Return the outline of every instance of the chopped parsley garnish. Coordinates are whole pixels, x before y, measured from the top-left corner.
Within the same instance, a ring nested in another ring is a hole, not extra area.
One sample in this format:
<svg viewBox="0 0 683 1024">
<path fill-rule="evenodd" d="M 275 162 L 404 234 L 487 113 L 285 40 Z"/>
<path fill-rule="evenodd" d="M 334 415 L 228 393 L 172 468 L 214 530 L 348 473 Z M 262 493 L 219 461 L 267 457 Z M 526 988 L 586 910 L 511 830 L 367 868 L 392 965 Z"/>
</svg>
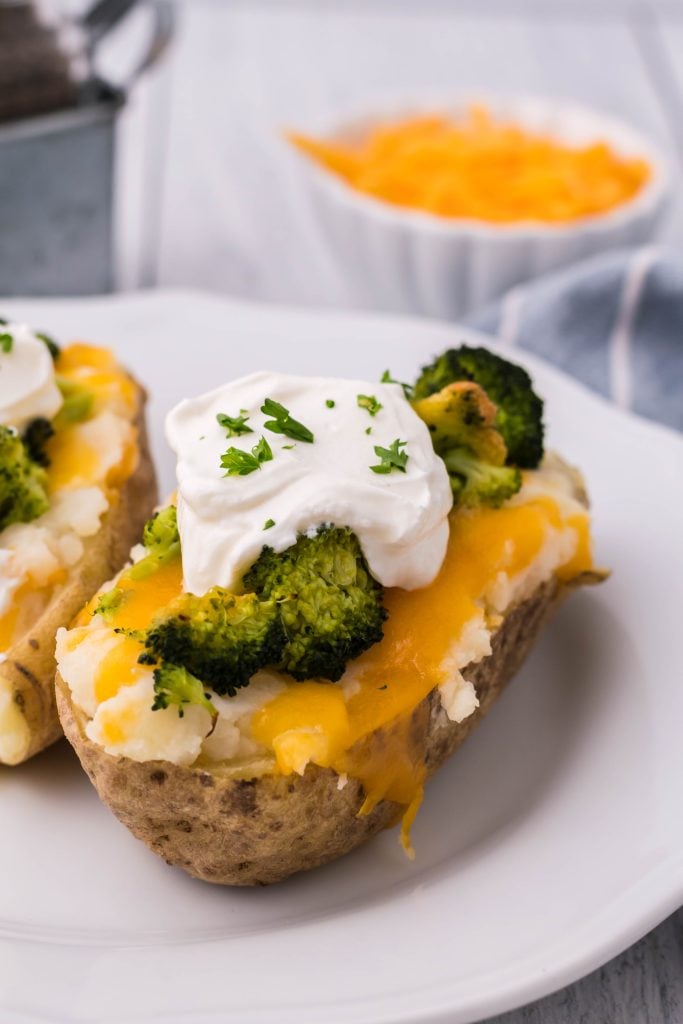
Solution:
<svg viewBox="0 0 683 1024">
<path fill-rule="evenodd" d="M 372 427 L 370 426 L 366 428 L 365 432 L 367 435 L 371 434 L 372 430 Z"/>
<path fill-rule="evenodd" d="M 405 473 L 405 468 L 409 457 L 408 454 L 401 450 L 408 442 L 397 439 L 392 442 L 389 448 L 384 448 L 380 446 L 374 446 L 374 453 L 381 459 L 380 463 L 369 467 L 374 472 L 378 474 L 388 474 L 395 470 Z"/>
<path fill-rule="evenodd" d="M 221 467 L 227 470 L 224 476 L 241 475 L 247 475 L 261 468 L 261 464 L 273 459 L 272 451 L 266 439 L 262 436 L 254 447 L 248 452 L 235 447 L 230 447 L 221 457 Z"/>
<path fill-rule="evenodd" d="M 382 405 L 374 395 L 369 395 L 357 394 L 357 404 L 359 407 L 365 409 L 373 418 L 383 407 Z"/>
<path fill-rule="evenodd" d="M 404 392 L 404 395 L 408 401 L 412 398 L 414 387 L 410 384 L 398 381 L 391 376 L 390 370 L 386 369 L 383 373 L 381 379 L 381 383 L 389 383 L 400 384 Z"/>
<path fill-rule="evenodd" d="M 266 421 L 264 425 L 266 429 L 276 433 L 283 434 L 293 439 L 310 443 L 314 442 L 314 435 L 309 429 L 290 415 L 289 410 L 279 403 L 267 397 L 260 411 L 266 415 L 274 418 Z"/>
<path fill-rule="evenodd" d="M 267 530 L 271 528 L 275 525 L 275 521 L 271 518 L 268 518 L 263 526 L 263 530 Z"/>
<path fill-rule="evenodd" d="M 260 462 L 271 461 L 273 458 L 273 453 L 266 439 L 262 436 L 257 443 L 252 449 L 252 453 L 254 453 Z"/>
<path fill-rule="evenodd" d="M 283 445 L 282 448 L 282 450 L 291 450 L 295 448 L 295 445 Z"/>
<path fill-rule="evenodd" d="M 3 352 L 8 353 L 12 350 L 13 344 L 13 335 L 7 332 L 2 332 L 4 333 L 0 333 L 0 348 Z"/>
<path fill-rule="evenodd" d="M 241 409 L 239 416 L 233 417 L 220 412 L 216 416 L 217 423 L 226 430 L 226 437 L 238 436 L 254 432 L 247 424 L 248 417 L 247 410 Z"/>
<path fill-rule="evenodd" d="M 335 407 L 335 401 L 331 399 L 327 399 L 325 404 L 327 408 L 331 408 L 330 409 Z"/>
</svg>

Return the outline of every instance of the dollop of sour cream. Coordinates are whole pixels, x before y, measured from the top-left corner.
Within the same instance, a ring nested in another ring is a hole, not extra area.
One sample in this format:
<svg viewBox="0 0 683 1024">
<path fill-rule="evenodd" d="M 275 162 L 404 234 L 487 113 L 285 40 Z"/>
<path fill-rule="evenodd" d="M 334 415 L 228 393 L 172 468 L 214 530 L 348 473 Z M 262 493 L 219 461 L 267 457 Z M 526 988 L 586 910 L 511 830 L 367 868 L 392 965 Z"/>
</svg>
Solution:
<svg viewBox="0 0 683 1024">
<path fill-rule="evenodd" d="M 452 495 L 444 462 L 434 453 L 428 429 L 406 400 L 400 385 L 355 380 L 312 378 L 257 372 L 193 399 L 182 401 L 166 418 L 166 435 L 177 456 L 178 518 L 183 555 L 184 586 L 199 596 L 215 585 L 234 589 L 266 544 L 279 552 L 294 544 L 300 534 L 313 531 L 323 523 L 349 527 L 356 533 L 373 576 L 385 586 L 414 589 L 428 585 L 439 571 L 445 555 Z M 264 428 L 270 417 L 259 411 L 267 397 L 281 404 L 315 435 L 312 444 Z M 227 476 L 220 457 L 230 446 L 249 452 L 264 437 L 274 456 L 246 475 Z M 399 449 L 408 456 L 404 472 L 374 473 L 370 467 L 382 463 L 373 447 L 389 448 L 396 439 L 406 443 Z M 228 438 L 216 418 L 221 412 L 235 418 L 242 412 L 253 432 Z M 382 407 L 372 415 L 358 404 L 358 395 L 373 396 Z"/>
<path fill-rule="evenodd" d="M 0 410 L 0 424 L 21 430 L 36 418 L 52 419 L 60 409 L 63 399 L 55 380 L 54 363 L 46 344 L 37 337 L 27 325 L 18 323 L 0 324 Z"/>
</svg>

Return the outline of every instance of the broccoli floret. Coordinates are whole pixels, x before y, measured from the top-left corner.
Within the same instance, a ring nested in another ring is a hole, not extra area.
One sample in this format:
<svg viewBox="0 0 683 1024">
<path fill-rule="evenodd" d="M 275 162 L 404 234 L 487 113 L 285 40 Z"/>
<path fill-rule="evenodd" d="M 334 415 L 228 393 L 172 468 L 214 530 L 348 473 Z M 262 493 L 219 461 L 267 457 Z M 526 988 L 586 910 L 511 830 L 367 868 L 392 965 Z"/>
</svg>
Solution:
<svg viewBox="0 0 683 1024">
<path fill-rule="evenodd" d="M 37 418 L 30 422 L 23 435 L 23 440 L 30 458 L 40 466 L 48 467 L 51 462 L 47 453 L 47 443 L 55 432 L 50 421 L 44 418 Z"/>
<path fill-rule="evenodd" d="M 385 612 L 381 602 L 382 588 L 371 578 L 356 537 L 349 529 L 321 528 L 315 536 L 303 536 L 281 555 L 266 547 L 243 581 L 247 593 L 235 595 L 217 585 L 200 597 L 185 592 L 164 608 L 140 639 L 146 647 L 139 661 L 149 664 L 162 663 L 180 666 L 220 694 L 234 695 L 260 667 L 272 666 L 288 672 L 297 679 L 317 678 L 340 679 L 347 661 L 381 639 Z M 149 534 L 163 532 L 153 519 L 145 530 L 145 544 L 149 544 Z M 109 609 L 105 594 L 97 610 L 106 615 Z"/>
<path fill-rule="evenodd" d="M 521 488 L 521 473 L 517 467 L 493 465 L 482 461 L 464 449 L 454 448 L 443 456 L 450 477 L 455 503 L 470 507 L 482 505 L 497 507 L 516 493 Z"/>
<path fill-rule="evenodd" d="M 533 391 L 531 379 L 524 369 L 481 347 L 463 346 L 457 349 L 448 350 L 431 364 L 423 369 L 415 385 L 414 398 L 418 400 L 440 391 L 453 382 L 466 380 L 478 382 L 497 407 L 496 424 L 506 444 L 508 464 L 526 468 L 536 468 L 543 455 L 543 402 Z"/>
<path fill-rule="evenodd" d="M 19 435 L 10 428 L 0 425 L 0 531 L 13 523 L 31 521 L 44 513 L 50 507 L 46 491 L 47 475 L 44 469 L 30 458 L 27 448 Z"/>
<path fill-rule="evenodd" d="M 429 428 L 435 451 L 443 458 L 449 474 L 455 504 L 470 506 L 486 505 L 498 506 L 521 488 L 521 474 L 518 468 L 506 465 L 506 445 L 496 425 L 496 407 L 479 385 L 469 381 L 460 381 L 445 386 L 441 391 L 413 403 L 413 407 Z"/>
<path fill-rule="evenodd" d="M 497 465 L 504 465 L 508 451 L 502 436 L 496 425 L 497 408 L 479 385 L 466 380 L 447 385 L 440 391 L 413 403 L 414 410 L 428 426 L 435 451 L 440 455 L 456 447 L 466 447 L 484 461 Z"/>
<path fill-rule="evenodd" d="M 175 505 L 170 505 L 155 513 L 145 525 L 143 532 L 142 542 L 149 553 L 133 566 L 128 573 L 129 577 L 134 580 L 141 580 L 150 575 L 161 566 L 179 555 L 181 550 L 180 539 L 177 523 L 177 513 Z"/>
<path fill-rule="evenodd" d="M 95 608 L 93 613 L 101 616 L 107 622 L 111 622 L 123 603 L 126 591 L 115 587 L 101 595 Z"/>
<path fill-rule="evenodd" d="M 63 398 L 63 403 L 53 422 L 58 429 L 69 424 L 80 422 L 88 418 L 92 411 L 94 400 L 94 393 L 82 384 L 58 375 L 55 379 Z"/>
<path fill-rule="evenodd" d="M 299 680 L 321 678 L 336 681 L 342 676 L 347 662 L 381 639 L 386 612 L 382 604 L 382 588 L 371 576 L 357 539 L 350 529 L 322 526 L 314 536 L 302 535 L 293 546 L 278 554 L 267 546 L 243 580 L 245 589 L 255 592 L 261 599 L 276 601 L 286 636 L 286 644 L 276 666 Z"/>
<path fill-rule="evenodd" d="M 179 718 L 184 716 L 184 704 L 194 704 L 205 708 L 213 718 L 217 717 L 217 712 L 209 697 L 205 692 L 203 683 L 181 666 L 169 664 L 163 664 L 153 672 L 155 697 L 152 706 L 153 711 L 164 709 L 173 705 L 177 705 Z"/>
<path fill-rule="evenodd" d="M 220 694 L 234 695 L 237 689 L 246 685 L 253 674 L 263 666 L 277 663 L 284 648 L 286 638 L 276 603 L 269 601 L 261 601 L 254 593 L 237 596 L 220 587 L 214 587 L 201 597 L 186 593 L 173 600 L 154 620 L 144 639 L 147 655 L 142 656 L 142 661 L 149 662 L 150 656 L 185 668 Z"/>
</svg>

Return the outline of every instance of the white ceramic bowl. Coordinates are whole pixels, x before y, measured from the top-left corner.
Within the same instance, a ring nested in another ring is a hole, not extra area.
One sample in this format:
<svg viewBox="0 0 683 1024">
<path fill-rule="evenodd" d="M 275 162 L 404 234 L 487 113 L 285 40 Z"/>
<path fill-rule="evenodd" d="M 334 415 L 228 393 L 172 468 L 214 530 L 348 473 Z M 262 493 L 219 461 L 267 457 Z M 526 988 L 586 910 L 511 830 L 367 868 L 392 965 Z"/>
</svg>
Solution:
<svg viewBox="0 0 683 1024">
<path fill-rule="evenodd" d="M 312 159 L 291 146 L 302 183 L 312 209 L 314 224 L 343 272 L 349 300 L 359 308 L 376 309 L 453 319 L 498 297 L 505 290 L 535 276 L 603 250 L 647 242 L 651 240 L 668 198 L 669 180 L 666 161 L 657 147 L 625 123 L 573 103 L 528 96 L 507 97 L 471 94 L 446 101 L 423 98 L 374 105 L 373 112 L 325 123 L 297 124 L 297 130 L 316 136 L 351 139 L 367 132 L 375 124 L 410 115 L 436 111 L 459 116 L 473 103 L 484 103 L 494 114 L 509 118 L 531 130 L 546 132 L 570 144 L 586 144 L 603 138 L 620 154 L 645 158 L 651 164 L 653 175 L 633 199 L 608 212 L 561 225 L 527 222 L 496 226 L 471 219 L 448 219 L 425 212 L 400 208 L 359 192 Z"/>
</svg>

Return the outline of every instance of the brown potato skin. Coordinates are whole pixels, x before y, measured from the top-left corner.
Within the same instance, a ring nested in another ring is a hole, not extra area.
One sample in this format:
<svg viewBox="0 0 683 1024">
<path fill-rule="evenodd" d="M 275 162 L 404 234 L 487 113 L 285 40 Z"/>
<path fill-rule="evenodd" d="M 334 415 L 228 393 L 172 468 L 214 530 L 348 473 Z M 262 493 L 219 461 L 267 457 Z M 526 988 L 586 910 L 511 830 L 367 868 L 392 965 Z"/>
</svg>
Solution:
<svg viewBox="0 0 683 1024">
<path fill-rule="evenodd" d="M 357 816 L 365 796 L 361 784 L 350 777 L 344 789 L 337 789 L 338 775 L 332 770 L 309 765 L 303 776 L 269 774 L 253 779 L 232 779 L 197 768 L 184 768 L 165 761 L 136 762 L 121 756 L 111 756 L 84 735 L 86 718 L 72 705 L 69 688 L 57 673 L 57 703 L 64 731 L 104 803 L 138 838 L 168 862 L 207 882 L 232 885 L 267 885 L 281 880 L 294 873 L 314 868 L 346 854 L 398 819 L 402 808 L 384 800 L 366 817 Z M 442 708 L 439 693 L 435 689 L 413 711 L 412 724 L 431 776 L 468 736 L 521 665 L 545 621 L 569 590 L 580 583 L 597 581 L 598 575 L 586 574 L 566 586 L 553 579 L 508 613 L 494 636 L 491 655 L 462 673 L 475 684 L 481 707 L 460 725 L 450 721 Z"/>
<path fill-rule="evenodd" d="M 155 473 L 150 454 L 144 415 L 146 395 L 140 387 L 140 408 L 136 420 L 140 456 L 137 468 L 118 491 L 118 500 L 112 504 L 103 517 L 100 530 L 94 536 L 84 540 L 84 553 L 65 583 L 25 637 L 8 651 L 6 660 L 0 667 L 0 677 L 12 686 L 14 703 L 20 710 L 29 728 L 29 744 L 22 758 L 12 763 L 21 763 L 44 749 L 62 736 L 54 695 L 55 657 L 55 634 L 59 627 L 68 625 L 103 583 L 114 576 L 128 560 L 131 548 L 140 538 L 143 526 L 157 504 L 157 489 Z"/>
</svg>

